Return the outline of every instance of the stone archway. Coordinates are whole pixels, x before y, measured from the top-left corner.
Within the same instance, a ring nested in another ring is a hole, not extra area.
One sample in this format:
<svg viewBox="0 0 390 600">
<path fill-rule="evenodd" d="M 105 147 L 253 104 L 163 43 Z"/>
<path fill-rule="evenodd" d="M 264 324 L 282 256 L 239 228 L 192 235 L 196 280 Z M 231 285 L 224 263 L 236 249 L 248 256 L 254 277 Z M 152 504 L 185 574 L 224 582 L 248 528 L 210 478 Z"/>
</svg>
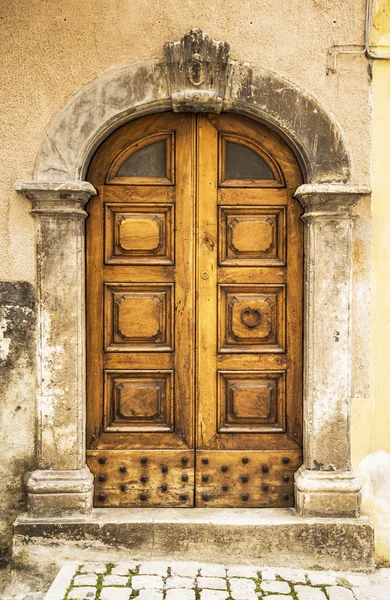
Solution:
<svg viewBox="0 0 390 600">
<path fill-rule="evenodd" d="M 179 42 L 166 44 L 164 59 L 144 61 L 106 73 L 84 86 L 65 104 L 48 129 L 37 159 L 34 181 L 17 182 L 16 188 L 31 200 L 37 228 L 38 344 L 37 400 L 38 412 L 38 468 L 29 479 L 29 510 L 32 517 L 48 517 L 91 513 L 92 507 L 92 477 L 85 463 L 84 427 L 85 423 L 84 252 L 84 206 L 96 191 L 84 178 L 91 156 L 103 140 L 120 125 L 139 116 L 167 110 L 205 112 L 233 111 L 265 123 L 286 139 L 299 159 L 306 183 L 295 192 L 305 210 L 305 309 L 304 392 L 305 462 L 296 478 L 296 499 L 298 513 L 303 516 L 336 517 L 357 517 L 360 510 L 360 487 L 351 471 L 350 452 L 350 389 L 351 351 L 350 336 L 352 259 L 351 254 L 352 226 L 352 207 L 370 190 L 352 184 L 349 158 L 339 130 L 319 104 L 293 84 L 262 68 L 229 59 L 229 46 L 224 42 L 216 42 L 198 30 L 193 30 Z"/>
</svg>

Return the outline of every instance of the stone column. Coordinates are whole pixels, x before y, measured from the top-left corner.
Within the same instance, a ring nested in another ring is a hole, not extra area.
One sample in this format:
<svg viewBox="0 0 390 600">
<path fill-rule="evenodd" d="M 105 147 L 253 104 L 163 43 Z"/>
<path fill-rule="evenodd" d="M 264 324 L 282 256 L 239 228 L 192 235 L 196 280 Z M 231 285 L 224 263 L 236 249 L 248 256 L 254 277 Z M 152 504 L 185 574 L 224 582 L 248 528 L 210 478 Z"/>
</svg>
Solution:
<svg viewBox="0 0 390 600">
<path fill-rule="evenodd" d="M 351 470 L 351 437 L 350 414 L 351 392 L 351 307 L 352 273 L 352 234 L 353 218 L 352 209 L 361 197 L 370 193 L 368 189 L 358 186 L 313 184 L 300 186 L 295 194 L 304 208 L 305 239 L 304 362 L 304 464 L 295 476 L 296 510 L 301 516 L 338 517 L 357 517 L 360 513 L 360 485 Z"/>
<path fill-rule="evenodd" d="M 96 192 L 92 185 L 86 182 L 49 183 L 32 181 L 28 182 L 17 182 L 16 189 L 24 193 L 31 202 L 36 225 L 37 287 L 38 306 L 37 359 L 37 433 L 38 469 L 32 473 L 28 483 L 28 507 L 33 516 L 47 515 L 86 514 L 91 511 L 93 488 L 92 476 L 85 462 L 85 250 L 85 205 Z"/>
</svg>

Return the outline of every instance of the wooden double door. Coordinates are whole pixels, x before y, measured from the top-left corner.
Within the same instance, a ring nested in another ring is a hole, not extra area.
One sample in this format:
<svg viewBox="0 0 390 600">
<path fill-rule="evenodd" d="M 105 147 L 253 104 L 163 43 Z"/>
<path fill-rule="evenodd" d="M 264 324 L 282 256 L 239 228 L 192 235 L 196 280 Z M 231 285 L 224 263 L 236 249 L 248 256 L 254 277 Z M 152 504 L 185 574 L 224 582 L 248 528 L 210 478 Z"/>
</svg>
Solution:
<svg viewBox="0 0 390 600">
<path fill-rule="evenodd" d="M 87 247 L 87 460 L 95 479 L 95 506 L 283 507 L 294 506 L 293 475 L 302 462 L 302 240 L 301 207 L 292 194 L 301 182 L 300 169 L 292 152 L 276 134 L 246 118 L 230 114 L 206 115 L 164 113 L 141 118 L 118 129 L 96 152 L 87 175 L 99 192 L 88 204 Z"/>
</svg>

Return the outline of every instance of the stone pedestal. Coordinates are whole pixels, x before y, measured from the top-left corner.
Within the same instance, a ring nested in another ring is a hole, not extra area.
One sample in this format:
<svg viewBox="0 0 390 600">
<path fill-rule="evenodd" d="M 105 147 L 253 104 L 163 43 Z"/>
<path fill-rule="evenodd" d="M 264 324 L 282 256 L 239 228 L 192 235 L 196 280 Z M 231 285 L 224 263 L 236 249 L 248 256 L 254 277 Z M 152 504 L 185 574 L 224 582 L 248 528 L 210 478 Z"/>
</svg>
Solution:
<svg viewBox="0 0 390 600">
<path fill-rule="evenodd" d="M 36 220 L 37 293 L 38 298 L 37 393 L 37 448 L 38 470 L 33 472 L 28 483 L 28 509 L 35 515 L 74 514 L 85 514 L 91 511 L 93 489 L 92 476 L 85 464 L 85 279 L 84 221 L 87 214 L 84 209 L 86 203 L 96 192 L 92 185 L 86 182 L 51 183 L 33 182 L 18 182 L 16 188 L 27 196 L 32 204 L 32 213 Z"/>
<path fill-rule="evenodd" d="M 351 389 L 351 301 L 352 279 L 352 243 L 353 207 L 363 195 L 369 194 L 369 190 L 358 186 L 334 185 L 303 185 L 294 193 L 304 207 L 305 241 L 304 338 L 305 342 L 304 363 L 304 465 L 296 475 L 295 483 L 297 512 L 302 516 L 343 517 L 360 516 L 360 486 L 351 470 L 351 440 L 350 417 Z"/>
</svg>

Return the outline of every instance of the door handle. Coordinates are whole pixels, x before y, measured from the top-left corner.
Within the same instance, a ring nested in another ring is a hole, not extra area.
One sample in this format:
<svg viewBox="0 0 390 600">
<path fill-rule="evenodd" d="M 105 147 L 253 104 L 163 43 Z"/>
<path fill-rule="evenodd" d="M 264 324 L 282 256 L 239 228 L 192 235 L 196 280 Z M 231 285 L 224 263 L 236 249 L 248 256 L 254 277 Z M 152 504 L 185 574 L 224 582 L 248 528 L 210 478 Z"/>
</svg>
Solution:
<svg viewBox="0 0 390 600">
<path fill-rule="evenodd" d="M 262 314 L 260 310 L 256 308 L 246 307 L 248 308 L 243 309 L 240 316 L 242 323 L 249 328 L 253 328 L 259 325 L 262 321 Z"/>
</svg>

